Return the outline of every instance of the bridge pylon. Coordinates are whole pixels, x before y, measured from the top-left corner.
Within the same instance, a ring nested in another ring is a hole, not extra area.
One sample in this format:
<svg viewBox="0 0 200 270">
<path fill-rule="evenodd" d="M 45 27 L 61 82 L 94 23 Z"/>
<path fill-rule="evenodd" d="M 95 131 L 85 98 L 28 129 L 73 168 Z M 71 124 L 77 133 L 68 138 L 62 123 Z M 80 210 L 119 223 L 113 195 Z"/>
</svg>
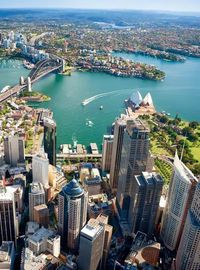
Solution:
<svg viewBox="0 0 200 270">
<path fill-rule="evenodd" d="M 62 71 L 64 74 L 65 70 L 65 60 L 63 58 L 62 63 Z"/>
<path fill-rule="evenodd" d="M 28 92 L 32 92 L 31 78 L 29 76 L 27 79 L 27 88 Z"/>
<path fill-rule="evenodd" d="M 24 85 L 24 78 L 25 77 L 21 76 L 19 82 L 19 83 L 21 86 Z"/>
</svg>

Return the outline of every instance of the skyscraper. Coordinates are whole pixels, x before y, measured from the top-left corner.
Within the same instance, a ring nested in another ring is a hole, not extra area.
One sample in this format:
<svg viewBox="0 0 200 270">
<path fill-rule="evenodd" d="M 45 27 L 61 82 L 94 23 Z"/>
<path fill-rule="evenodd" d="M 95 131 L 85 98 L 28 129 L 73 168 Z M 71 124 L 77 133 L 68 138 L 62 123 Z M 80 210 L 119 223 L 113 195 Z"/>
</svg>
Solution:
<svg viewBox="0 0 200 270">
<path fill-rule="evenodd" d="M 4 139 L 4 147 L 5 161 L 12 166 L 17 166 L 18 163 L 23 163 L 25 162 L 24 145 L 24 141 L 17 136 L 9 136 Z"/>
<path fill-rule="evenodd" d="M 48 177 L 49 169 L 49 161 L 45 154 L 46 153 L 40 153 L 40 154 L 33 156 L 32 161 L 32 167 L 33 183 L 39 183 L 43 184 L 44 187 L 48 187 L 49 185 L 49 175 Z"/>
<path fill-rule="evenodd" d="M 124 130 L 126 126 L 126 118 L 120 118 L 115 121 L 114 135 L 113 145 L 111 161 L 110 176 L 110 184 L 112 189 L 116 191 L 117 189 L 118 184 L 119 172 L 121 159 L 122 143 L 123 145 Z"/>
<path fill-rule="evenodd" d="M 177 249 L 179 244 L 187 214 L 188 210 L 190 207 L 192 202 L 195 189 L 197 182 L 197 180 L 193 174 L 179 159 L 177 153 L 176 154 L 174 160 L 174 169 L 171 181 L 169 188 L 166 206 L 164 210 L 163 216 L 161 224 L 161 237 L 166 247 L 172 251 Z"/>
<path fill-rule="evenodd" d="M 140 175 L 135 176 L 131 182 L 130 199 L 130 203 L 128 217 L 128 223 L 130 227 L 130 233 L 137 233 L 138 230 L 147 234 L 153 234 L 155 227 L 155 223 L 161 195 L 162 191 L 163 184 L 163 180 L 161 176 L 155 173 L 144 172 Z"/>
<path fill-rule="evenodd" d="M 102 257 L 101 268 L 102 270 L 106 270 L 107 257 L 108 257 L 109 252 L 111 243 L 113 228 L 112 226 L 108 224 L 108 216 L 101 214 L 95 219 L 97 220 L 101 223 L 104 224 L 104 238 L 103 253 Z"/>
<path fill-rule="evenodd" d="M 181 239 L 176 258 L 176 270 L 180 270 L 191 269 L 191 270 L 200 269 L 200 183 L 198 183 L 196 187 L 196 189 L 191 207 L 188 212 L 187 218 L 185 224 Z"/>
<path fill-rule="evenodd" d="M 117 202 L 120 215 L 127 218 L 128 211 L 130 200 L 129 202 L 130 196 L 130 187 L 131 181 L 134 177 L 134 175 L 140 175 L 143 171 L 151 172 L 153 167 L 153 157 L 152 159 L 149 152 L 150 142 L 149 136 L 150 130 L 148 125 L 139 119 L 134 120 L 128 120 L 127 123 L 126 129 L 124 133 L 123 143 L 121 157 L 118 186 L 117 193 Z"/>
<path fill-rule="evenodd" d="M 102 170 L 108 172 L 110 171 L 111 163 L 112 152 L 113 144 L 113 140 L 114 136 L 112 135 L 104 135 L 103 142 L 102 160 Z"/>
<path fill-rule="evenodd" d="M 40 205 L 34 206 L 34 211 L 33 209 L 34 213 L 33 215 L 34 217 L 34 221 L 38 223 L 38 224 L 47 228 L 48 228 L 49 222 L 49 210 L 46 204 L 42 204 Z"/>
<path fill-rule="evenodd" d="M 86 223 L 87 215 L 87 209 L 88 193 L 83 190 L 75 179 L 73 179 L 65 186 L 59 194 L 58 199 L 58 227 L 61 235 L 62 245 L 67 248 L 71 250 L 77 250 L 79 242 L 79 238 L 80 232 L 83 227 Z"/>
<path fill-rule="evenodd" d="M 56 166 L 56 124 L 54 120 L 46 117 L 43 122 L 44 124 L 44 150 L 48 157 L 49 161 L 50 164 Z"/>
<path fill-rule="evenodd" d="M 30 221 L 34 221 L 34 208 L 35 206 L 45 204 L 45 192 L 42 184 L 40 183 L 33 183 L 30 185 L 29 196 L 29 217 Z"/>
<path fill-rule="evenodd" d="M 97 219 L 90 219 L 85 227 L 81 230 L 80 239 L 80 247 L 79 252 L 78 265 L 80 270 L 96 270 L 101 263 L 102 255 L 103 255 L 104 237 L 104 224 L 100 223 Z"/>
<path fill-rule="evenodd" d="M 18 237 L 19 225 L 19 214 L 21 211 L 22 197 L 23 191 L 21 187 L 17 185 L 15 186 L 1 187 L 0 190 L 0 240 L 0 244 L 4 241 L 14 241 L 16 244 L 17 235 Z"/>
</svg>

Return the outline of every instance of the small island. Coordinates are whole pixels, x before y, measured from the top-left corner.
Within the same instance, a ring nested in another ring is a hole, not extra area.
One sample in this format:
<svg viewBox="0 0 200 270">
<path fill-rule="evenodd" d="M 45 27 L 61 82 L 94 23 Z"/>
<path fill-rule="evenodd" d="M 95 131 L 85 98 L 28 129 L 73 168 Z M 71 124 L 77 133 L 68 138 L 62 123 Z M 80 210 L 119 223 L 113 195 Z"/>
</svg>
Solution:
<svg viewBox="0 0 200 270">
<path fill-rule="evenodd" d="M 50 97 L 40 93 L 41 92 L 35 91 L 31 92 L 27 91 L 24 91 L 21 95 L 21 99 L 27 102 L 27 101 L 38 102 L 43 102 L 50 101 L 51 99 Z"/>
</svg>

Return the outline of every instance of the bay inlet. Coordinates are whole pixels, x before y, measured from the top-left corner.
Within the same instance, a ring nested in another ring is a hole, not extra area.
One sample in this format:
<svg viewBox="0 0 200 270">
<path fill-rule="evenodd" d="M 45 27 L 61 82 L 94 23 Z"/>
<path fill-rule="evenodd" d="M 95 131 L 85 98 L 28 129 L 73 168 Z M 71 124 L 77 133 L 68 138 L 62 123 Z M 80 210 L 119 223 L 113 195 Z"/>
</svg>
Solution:
<svg viewBox="0 0 200 270">
<path fill-rule="evenodd" d="M 72 137 L 77 139 L 79 143 L 85 144 L 87 147 L 90 142 L 96 142 L 99 146 L 102 142 L 102 135 L 107 133 L 107 129 L 119 114 L 124 112 L 124 100 L 130 96 L 132 92 L 139 89 L 143 96 L 150 91 L 157 111 L 164 111 L 171 114 L 172 117 L 178 113 L 180 117 L 186 120 L 195 120 L 200 121 L 200 78 L 199 74 L 200 66 L 200 59 L 190 58 L 184 63 L 169 62 L 150 57 L 124 53 L 115 53 L 114 55 L 122 57 L 136 61 L 155 65 L 166 73 L 166 79 L 163 81 L 154 81 L 131 78 L 123 78 L 101 73 L 77 72 L 72 73 L 72 76 L 64 76 L 57 74 L 51 74 L 33 85 L 33 90 L 39 90 L 44 94 L 50 96 L 52 100 L 38 105 L 42 107 L 51 109 L 54 113 L 54 117 L 57 123 L 57 141 L 58 145 L 65 143 L 72 143 Z M 20 76 L 26 76 L 30 72 L 24 68 L 21 61 L 17 60 L 10 60 L 0 59 L 0 90 L 6 85 L 12 85 L 18 82 Z M 85 107 L 80 104 L 85 100 L 89 101 Z M 87 125 L 90 120 L 94 125 Z M 100 106 L 103 106 L 103 110 L 99 110 Z"/>
</svg>

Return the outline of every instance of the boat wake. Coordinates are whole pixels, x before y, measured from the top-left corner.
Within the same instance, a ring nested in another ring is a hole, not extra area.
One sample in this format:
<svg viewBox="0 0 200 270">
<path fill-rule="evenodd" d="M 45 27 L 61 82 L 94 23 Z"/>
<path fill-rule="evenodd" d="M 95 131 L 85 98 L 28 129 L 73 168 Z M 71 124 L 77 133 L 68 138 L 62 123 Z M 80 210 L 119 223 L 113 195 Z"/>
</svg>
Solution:
<svg viewBox="0 0 200 270">
<path fill-rule="evenodd" d="M 128 89 L 124 89 L 116 90 L 109 92 L 107 92 L 96 95 L 84 100 L 81 104 L 84 106 L 85 106 L 94 101 L 100 98 L 114 94 L 117 94 L 123 91 L 127 91 L 127 90 L 131 91 L 129 90 L 133 91 L 133 89 L 129 89 L 131 88 Z"/>
</svg>

